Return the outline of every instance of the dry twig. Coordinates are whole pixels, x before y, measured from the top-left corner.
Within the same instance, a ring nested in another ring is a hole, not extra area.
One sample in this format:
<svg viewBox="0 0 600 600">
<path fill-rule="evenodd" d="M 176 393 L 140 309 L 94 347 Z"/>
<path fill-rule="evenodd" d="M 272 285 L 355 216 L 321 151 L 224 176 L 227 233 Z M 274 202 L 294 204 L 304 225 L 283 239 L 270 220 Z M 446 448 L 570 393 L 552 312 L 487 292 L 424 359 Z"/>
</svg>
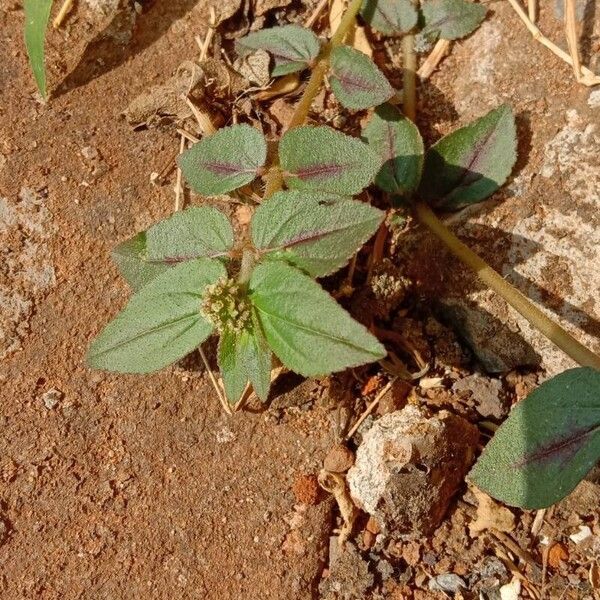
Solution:
<svg viewBox="0 0 600 600">
<path fill-rule="evenodd" d="M 372 413 L 375 408 L 380 401 L 391 388 L 398 377 L 393 377 L 384 387 L 377 395 L 375 399 L 371 402 L 350 430 L 345 437 L 345 441 L 351 439 L 368 415 Z"/>
<path fill-rule="evenodd" d="M 319 18 L 329 3 L 329 0 L 321 0 L 320 2 L 307 19 L 304 26 L 308 29 L 313 27 L 313 26 Z"/>
<path fill-rule="evenodd" d="M 440 38 L 429 55 L 425 60 L 417 72 L 418 77 L 422 80 L 428 79 L 448 52 L 451 46 L 451 41 Z"/>
<path fill-rule="evenodd" d="M 178 166 L 177 171 L 175 187 L 175 200 L 174 211 L 176 212 L 181 209 L 181 197 L 183 189 L 182 186 L 182 171 Z M 186 141 L 185 136 L 181 135 L 180 141 L 179 156 L 184 152 L 186 145 Z"/>
</svg>

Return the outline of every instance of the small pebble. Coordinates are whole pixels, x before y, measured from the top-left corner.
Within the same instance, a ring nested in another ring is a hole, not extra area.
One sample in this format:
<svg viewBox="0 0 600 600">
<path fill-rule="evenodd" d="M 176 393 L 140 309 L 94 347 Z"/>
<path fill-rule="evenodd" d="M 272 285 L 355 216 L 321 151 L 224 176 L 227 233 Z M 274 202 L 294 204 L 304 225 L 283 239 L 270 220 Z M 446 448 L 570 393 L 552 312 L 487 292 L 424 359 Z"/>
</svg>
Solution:
<svg viewBox="0 0 600 600">
<path fill-rule="evenodd" d="M 354 455 L 352 451 L 342 444 L 337 444 L 331 448 L 324 460 L 323 465 L 325 470 L 337 473 L 342 473 L 347 471 L 354 463 Z"/>
<path fill-rule="evenodd" d="M 461 588 L 465 589 L 466 585 L 463 579 L 458 575 L 451 573 L 442 574 L 435 577 L 430 580 L 428 585 L 430 590 L 434 591 L 450 593 L 455 593 L 459 592 Z"/>
<path fill-rule="evenodd" d="M 52 388 L 44 393 L 41 398 L 45 406 L 48 410 L 54 409 L 62 399 L 64 395 L 62 391 Z"/>
</svg>

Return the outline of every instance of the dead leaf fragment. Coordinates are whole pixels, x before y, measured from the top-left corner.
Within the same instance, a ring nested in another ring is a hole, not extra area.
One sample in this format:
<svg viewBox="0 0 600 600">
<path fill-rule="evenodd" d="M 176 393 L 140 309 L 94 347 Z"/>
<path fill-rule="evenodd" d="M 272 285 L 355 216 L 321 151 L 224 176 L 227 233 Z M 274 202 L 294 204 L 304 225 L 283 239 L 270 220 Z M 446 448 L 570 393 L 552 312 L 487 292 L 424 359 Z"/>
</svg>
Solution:
<svg viewBox="0 0 600 600">
<path fill-rule="evenodd" d="M 345 478 L 340 474 L 327 471 L 323 469 L 319 472 L 318 481 L 322 488 L 333 495 L 338 505 L 343 521 L 343 526 L 340 528 L 338 541 L 340 546 L 344 545 L 351 533 L 357 514 L 357 510 L 350 496 Z"/>
<path fill-rule="evenodd" d="M 507 532 L 512 531 L 515 527 L 515 516 L 509 509 L 499 504 L 482 491 L 477 488 L 473 488 L 473 492 L 477 499 L 478 503 L 476 515 L 476 520 L 469 525 L 470 534 L 475 536 L 484 531 L 492 529 L 502 532 Z"/>
<path fill-rule="evenodd" d="M 330 4 L 329 15 L 329 19 L 330 31 L 332 32 L 336 31 L 341 21 L 346 5 L 345 0 L 332 0 Z"/>
<path fill-rule="evenodd" d="M 265 90 L 262 90 L 254 94 L 254 98 L 259 101 L 266 101 L 281 96 L 287 95 L 295 91 L 300 86 L 300 79 L 298 73 L 293 73 L 283 77 L 277 78 L 269 88 Z"/>
<path fill-rule="evenodd" d="M 190 61 L 185 61 L 179 66 L 175 75 L 166 80 L 164 84 L 152 86 L 133 100 L 124 112 L 127 122 L 134 126 L 142 124 L 152 124 L 164 117 L 172 118 L 179 121 L 192 116 L 190 108 L 182 98 L 182 95 L 200 99 L 204 95 L 201 84 L 204 80 L 203 70 L 197 65 Z"/>
<path fill-rule="evenodd" d="M 561 562 L 567 561 L 569 557 L 568 551 L 564 545 L 560 543 L 556 543 L 549 549 L 548 556 L 548 564 L 554 569 L 559 569 Z"/>
<path fill-rule="evenodd" d="M 251 83 L 260 87 L 264 87 L 268 85 L 271 79 L 270 72 L 270 57 L 269 53 L 262 49 L 257 49 L 245 56 L 237 59 L 234 64 L 234 68 Z"/>
</svg>

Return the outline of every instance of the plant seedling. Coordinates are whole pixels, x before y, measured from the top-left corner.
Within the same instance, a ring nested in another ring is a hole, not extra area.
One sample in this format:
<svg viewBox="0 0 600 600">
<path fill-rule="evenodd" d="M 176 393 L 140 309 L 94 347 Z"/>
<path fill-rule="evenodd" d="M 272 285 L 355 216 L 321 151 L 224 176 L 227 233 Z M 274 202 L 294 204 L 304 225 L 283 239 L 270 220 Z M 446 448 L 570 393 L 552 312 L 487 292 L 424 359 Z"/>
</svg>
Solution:
<svg viewBox="0 0 600 600">
<path fill-rule="evenodd" d="M 52 0 L 25 0 L 24 4 L 25 18 L 24 38 L 29 59 L 32 71 L 34 75 L 39 92 L 44 99 L 46 98 L 46 80 L 44 47 L 46 31 L 52 5 Z"/>
<path fill-rule="evenodd" d="M 232 226 L 224 215 L 212 207 L 193 207 L 174 215 L 116 248 L 114 258 L 136 293 L 126 307 L 92 344 L 87 358 L 91 366 L 119 372 L 146 373 L 162 368 L 190 353 L 214 332 L 220 336 L 218 358 L 227 397 L 235 405 L 249 382 L 264 401 L 269 394 L 272 351 L 287 368 L 306 376 L 322 375 L 384 358 L 386 351 L 379 341 L 331 298 L 312 278 L 326 276 L 342 268 L 379 227 L 385 213 L 365 203 L 338 195 L 357 193 L 373 180 L 381 164 L 376 154 L 364 143 L 326 127 L 300 128 L 286 133 L 280 146 L 280 158 L 290 190 L 277 193 L 258 207 L 251 222 L 249 238 L 235 244 Z M 223 194 L 244 185 L 261 173 L 266 159 L 266 144 L 260 133 L 245 124 L 223 129 L 192 147 L 179 161 L 192 188 L 205 195 Z"/>
<path fill-rule="evenodd" d="M 392 206 L 405 205 L 463 261 L 545 335 L 583 366 L 546 382 L 513 410 L 471 473 L 472 481 L 500 500 L 525 507 L 544 507 L 568 494 L 600 456 L 600 359 L 549 319 L 450 232 L 429 207 L 450 211 L 484 200 L 500 188 L 509 177 L 517 156 L 516 124 L 509 106 L 501 106 L 439 140 L 426 151 L 417 127 L 389 102 L 397 94 L 371 58 L 342 44 L 358 13 L 374 28 L 387 35 L 413 35 L 418 29 L 427 38 L 455 39 L 470 34 L 485 17 L 483 6 L 462 0 L 424 0 L 419 8 L 405 0 L 352 0 L 331 40 L 322 44 L 313 33 L 294 25 L 261 30 L 239 40 L 235 46 L 242 56 L 261 48 L 272 56 L 272 77 L 310 69 L 311 77 L 275 153 L 268 153 L 261 131 L 245 124 L 228 127 L 200 141 L 182 155 L 178 163 L 191 188 L 204 196 L 228 194 L 264 177 L 266 191 L 251 220 L 249 229 L 237 241 L 227 217 L 212 207 L 194 207 L 176 214 L 116 247 L 113 257 L 135 292 L 128 304 L 91 345 L 87 360 L 92 367 L 127 373 L 145 373 L 161 369 L 186 355 L 214 333 L 219 335 L 218 361 L 229 402 L 236 404 L 249 383 L 261 399 L 267 400 L 273 353 L 287 368 L 306 376 L 322 375 L 384 358 L 386 349 L 366 328 L 357 322 L 314 280 L 340 270 L 382 224 L 385 213 L 353 197 L 373 183 L 389 196 Z M 329 127 L 304 125 L 310 108 L 327 74 L 333 94 L 347 110 L 375 108 L 359 140 Z M 416 104 L 410 86 L 405 86 L 405 108 Z"/>
</svg>

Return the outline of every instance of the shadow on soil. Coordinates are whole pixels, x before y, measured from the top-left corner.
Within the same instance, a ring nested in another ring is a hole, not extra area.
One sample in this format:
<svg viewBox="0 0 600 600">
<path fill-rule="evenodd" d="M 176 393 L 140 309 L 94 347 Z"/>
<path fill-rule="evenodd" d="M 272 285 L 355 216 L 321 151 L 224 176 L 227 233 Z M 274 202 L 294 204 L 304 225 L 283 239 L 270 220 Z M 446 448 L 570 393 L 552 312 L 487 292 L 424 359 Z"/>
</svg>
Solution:
<svg viewBox="0 0 600 600">
<path fill-rule="evenodd" d="M 131 28 L 131 16 L 133 9 L 129 0 L 121 0 L 121 6 L 107 26 L 90 41 L 79 63 L 67 76 L 53 93 L 53 97 L 58 97 L 69 91 L 86 84 L 112 70 L 143 51 L 163 36 L 175 21 L 181 18 L 199 4 L 203 4 L 203 0 L 149 1 L 142 2 L 143 12 L 136 18 L 134 39 L 128 44 L 119 43 L 120 31 L 127 37 Z"/>
</svg>

